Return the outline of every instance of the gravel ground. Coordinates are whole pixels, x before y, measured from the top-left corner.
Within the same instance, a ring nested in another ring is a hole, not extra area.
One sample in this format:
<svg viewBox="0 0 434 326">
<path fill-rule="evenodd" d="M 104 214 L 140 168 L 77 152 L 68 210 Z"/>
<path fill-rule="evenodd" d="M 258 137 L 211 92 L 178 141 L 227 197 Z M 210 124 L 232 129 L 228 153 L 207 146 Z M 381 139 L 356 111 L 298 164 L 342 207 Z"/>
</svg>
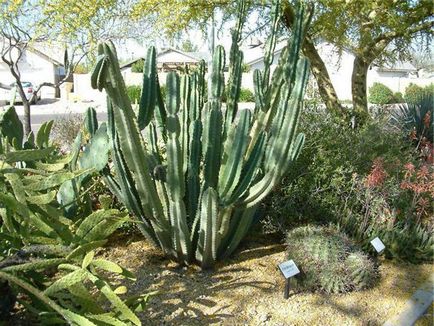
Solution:
<svg viewBox="0 0 434 326">
<path fill-rule="evenodd" d="M 285 260 L 285 249 L 283 245 L 273 244 L 264 239 L 259 241 L 255 237 L 255 241 L 246 241 L 232 259 L 223 264 L 218 265 L 213 272 L 201 272 L 197 267 L 181 268 L 175 263 L 163 257 L 160 251 L 153 248 L 145 241 L 119 240 L 110 247 L 103 250 L 102 255 L 119 263 L 137 273 L 138 278 L 136 282 L 128 285 L 131 294 L 159 291 L 157 295 L 153 296 L 142 318 L 144 325 L 340 325 L 382 325 L 386 320 L 399 313 L 411 296 L 432 272 L 432 264 L 414 265 L 382 260 L 380 269 L 381 279 L 374 288 L 360 292 L 338 295 L 330 295 L 292 291 L 288 300 L 283 299 L 284 281 L 276 265 Z M 432 325 L 432 307 L 416 325 Z"/>
</svg>

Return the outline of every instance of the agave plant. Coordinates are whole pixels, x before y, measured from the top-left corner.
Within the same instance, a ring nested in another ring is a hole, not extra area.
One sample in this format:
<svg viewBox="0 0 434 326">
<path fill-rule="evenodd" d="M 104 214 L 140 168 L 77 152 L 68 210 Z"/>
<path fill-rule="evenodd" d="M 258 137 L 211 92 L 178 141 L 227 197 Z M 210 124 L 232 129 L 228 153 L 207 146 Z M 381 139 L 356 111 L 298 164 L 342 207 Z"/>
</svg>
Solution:
<svg viewBox="0 0 434 326">
<path fill-rule="evenodd" d="M 408 133 L 414 132 L 416 139 L 420 140 L 424 137 L 430 141 L 433 141 L 434 133 L 434 93 L 426 92 L 413 103 L 408 103 L 400 105 L 392 111 L 389 123 L 392 127 L 402 130 Z"/>
<path fill-rule="evenodd" d="M 113 192 L 141 222 L 140 227 L 143 234 L 182 264 L 198 263 L 204 268 L 212 267 L 216 260 L 226 257 L 234 251 L 251 226 L 258 205 L 286 173 L 299 153 L 304 141 L 304 135 L 297 133 L 297 125 L 309 71 L 308 61 L 300 55 L 300 48 L 312 15 L 312 7 L 304 5 L 298 5 L 296 22 L 291 38 L 283 50 L 271 79 L 270 77 L 280 12 L 280 1 L 274 1 L 272 8 L 272 32 L 266 47 L 264 71 L 254 71 L 256 107 L 254 111 L 238 109 L 242 72 L 243 54 L 239 47 L 245 9 L 244 1 L 239 1 L 238 22 L 232 33 L 232 44 L 229 56 L 229 78 L 226 110 L 221 106 L 224 89 L 225 50 L 220 46 L 216 46 L 208 72 L 208 95 L 205 99 L 205 66 L 203 61 L 197 71 L 180 76 L 174 72 L 168 73 L 166 85 L 167 93 L 165 102 L 162 97 L 157 73 L 155 48 L 148 49 L 144 70 L 142 91 L 137 117 L 132 108 L 120 70 L 115 48 L 111 42 L 99 44 L 98 59 L 92 75 L 92 86 L 108 94 L 108 130 L 111 138 L 114 173 L 106 173 L 106 180 Z"/>
</svg>

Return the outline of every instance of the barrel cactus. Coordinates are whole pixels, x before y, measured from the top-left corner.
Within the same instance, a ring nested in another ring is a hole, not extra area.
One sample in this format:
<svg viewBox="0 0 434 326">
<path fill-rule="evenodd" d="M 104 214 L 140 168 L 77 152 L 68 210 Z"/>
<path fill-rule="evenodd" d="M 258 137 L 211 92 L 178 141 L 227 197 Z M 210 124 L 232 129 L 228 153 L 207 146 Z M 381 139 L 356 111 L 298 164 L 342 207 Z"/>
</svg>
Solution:
<svg viewBox="0 0 434 326">
<path fill-rule="evenodd" d="M 204 268 L 212 267 L 216 260 L 225 258 L 234 251 L 251 226 L 258 204 L 283 177 L 299 154 L 304 141 L 304 135 L 297 133 L 297 126 L 309 70 L 309 63 L 299 52 L 312 15 L 312 6 L 299 4 L 297 11 L 297 20 L 290 39 L 282 52 L 271 78 L 270 73 L 280 12 L 279 0 L 273 2 L 273 30 L 266 47 L 264 71 L 254 71 L 256 105 L 254 110 L 238 110 L 242 72 L 243 53 L 239 48 L 245 5 L 240 0 L 238 22 L 232 33 L 233 42 L 230 50 L 228 91 L 224 91 L 225 50 L 220 46 L 216 46 L 208 72 L 208 92 L 205 96 L 206 68 L 203 61 L 195 71 L 179 75 L 173 71 L 167 75 L 166 98 L 162 97 L 156 66 L 156 50 L 151 47 L 148 51 L 143 74 L 143 85 L 137 116 L 133 110 L 119 67 L 115 49 L 111 41 L 100 44 L 98 50 L 99 57 L 91 77 L 92 87 L 106 91 L 108 98 L 108 131 L 111 139 L 113 170 L 104 169 L 105 180 L 113 192 L 140 221 L 139 226 L 145 236 L 182 264 L 198 263 Z M 228 94 L 226 108 L 221 107 L 224 93 Z"/>
<path fill-rule="evenodd" d="M 297 228 L 289 232 L 287 236 L 288 252 L 288 257 L 296 262 L 301 272 L 300 283 L 303 288 L 314 291 L 323 291 L 329 293 L 340 293 L 367 288 L 373 284 L 378 276 L 378 270 L 375 262 L 364 253 L 348 238 L 334 227 L 305 226 Z"/>
</svg>

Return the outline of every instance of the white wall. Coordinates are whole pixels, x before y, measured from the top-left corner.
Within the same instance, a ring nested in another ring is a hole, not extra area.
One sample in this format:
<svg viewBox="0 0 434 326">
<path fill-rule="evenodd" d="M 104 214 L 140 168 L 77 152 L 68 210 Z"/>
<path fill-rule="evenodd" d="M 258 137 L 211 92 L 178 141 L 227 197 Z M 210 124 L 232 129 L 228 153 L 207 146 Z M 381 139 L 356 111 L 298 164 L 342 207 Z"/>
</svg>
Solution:
<svg viewBox="0 0 434 326">
<path fill-rule="evenodd" d="M 44 82 L 48 82 L 55 83 L 55 65 L 52 63 L 29 51 L 26 51 L 21 59 L 19 63 L 19 70 L 21 74 L 21 80 L 31 82 L 36 86 Z M 2 62 L 0 64 L 0 83 L 10 84 L 15 82 L 15 80 L 6 64 Z M 54 98 L 55 92 L 54 88 L 48 87 L 43 87 L 41 91 L 41 98 Z"/>
<path fill-rule="evenodd" d="M 98 102 L 104 101 L 105 96 L 105 92 L 101 92 L 92 88 L 91 85 L 91 77 L 90 79 L 91 74 L 74 74 L 74 89 L 73 96 L 81 100 L 92 100 Z"/>
</svg>

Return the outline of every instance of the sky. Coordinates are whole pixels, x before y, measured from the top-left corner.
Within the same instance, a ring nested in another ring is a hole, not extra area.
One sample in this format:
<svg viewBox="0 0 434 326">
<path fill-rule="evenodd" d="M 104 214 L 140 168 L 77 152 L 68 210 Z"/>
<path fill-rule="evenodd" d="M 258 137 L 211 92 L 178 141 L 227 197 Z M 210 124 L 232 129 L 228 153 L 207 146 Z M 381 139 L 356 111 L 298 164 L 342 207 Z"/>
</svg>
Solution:
<svg viewBox="0 0 434 326">
<path fill-rule="evenodd" d="M 127 39 L 121 42 L 117 42 L 117 47 L 118 55 L 121 60 L 126 61 L 145 56 L 147 47 L 154 44 L 158 50 L 170 46 L 175 47 L 165 38 L 156 39 L 151 38 L 148 42 L 144 40 Z M 219 28 L 222 17 L 222 13 L 216 12 L 215 45 L 222 45 L 228 53 L 231 43 L 230 30 L 235 24 L 234 20 L 227 22 L 220 30 Z M 208 52 L 208 37 L 197 28 L 192 28 L 180 34 L 182 40 L 188 39 L 197 47 L 199 52 Z M 249 16 L 245 26 L 247 28 L 255 28 L 259 13 L 255 12 Z M 181 41 L 177 43 L 182 43 Z"/>
</svg>

